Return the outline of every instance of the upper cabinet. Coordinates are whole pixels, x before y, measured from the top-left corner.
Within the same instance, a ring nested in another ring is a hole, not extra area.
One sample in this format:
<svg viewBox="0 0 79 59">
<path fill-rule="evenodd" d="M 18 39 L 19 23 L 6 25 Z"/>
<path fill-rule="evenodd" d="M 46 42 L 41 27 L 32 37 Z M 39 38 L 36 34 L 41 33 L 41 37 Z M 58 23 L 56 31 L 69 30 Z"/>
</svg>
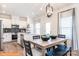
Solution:
<svg viewBox="0 0 79 59">
<path fill-rule="evenodd" d="M 11 15 L 5 14 L 1 14 L 0 12 L 0 20 L 2 20 L 3 29 L 4 28 L 11 28 Z"/>
<path fill-rule="evenodd" d="M 11 21 L 12 25 L 18 25 L 19 23 L 19 17 L 17 16 L 12 16 L 12 17 Z"/>
<path fill-rule="evenodd" d="M 19 28 L 26 28 L 27 26 L 27 22 L 25 21 L 19 21 Z"/>
<path fill-rule="evenodd" d="M 3 19 L 3 28 L 11 28 L 11 19 Z"/>
<path fill-rule="evenodd" d="M 23 28 L 26 29 L 27 25 L 27 18 L 25 17 L 13 16 L 7 17 L 9 16 L 1 15 L 0 20 L 2 20 L 3 24 L 2 23 L 4 29 L 5 28 L 11 28 L 11 25 L 19 25 L 19 28 Z"/>
<path fill-rule="evenodd" d="M 14 16 L 12 16 L 12 20 L 11 21 L 13 25 L 19 25 L 19 28 L 26 28 L 27 24 L 27 20 L 26 22 L 27 19 L 22 17 Z"/>
<path fill-rule="evenodd" d="M 25 17 L 20 17 L 19 20 L 18 24 L 19 22 L 19 28 L 26 28 L 27 26 L 27 18 Z"/>
</svg>

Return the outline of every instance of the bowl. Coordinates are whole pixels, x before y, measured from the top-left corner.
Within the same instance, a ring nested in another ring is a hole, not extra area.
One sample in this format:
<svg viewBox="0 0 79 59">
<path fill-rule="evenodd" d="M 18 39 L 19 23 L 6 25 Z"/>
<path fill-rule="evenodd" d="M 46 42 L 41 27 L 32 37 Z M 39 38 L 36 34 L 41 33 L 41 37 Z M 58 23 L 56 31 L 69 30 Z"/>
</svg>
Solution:
<svg viewBox="0 0 79 59">
<path fill-rule="evenodd" d="M 51 38 L 46 36 L 45 36 L 41 36 L 41 38 L 43 41 L 47 41 Z"/>
<path fill-rule="evenodd" d="M 50 36 L 51 39 L 56 39 L 57 36 Z"/>
</svg>

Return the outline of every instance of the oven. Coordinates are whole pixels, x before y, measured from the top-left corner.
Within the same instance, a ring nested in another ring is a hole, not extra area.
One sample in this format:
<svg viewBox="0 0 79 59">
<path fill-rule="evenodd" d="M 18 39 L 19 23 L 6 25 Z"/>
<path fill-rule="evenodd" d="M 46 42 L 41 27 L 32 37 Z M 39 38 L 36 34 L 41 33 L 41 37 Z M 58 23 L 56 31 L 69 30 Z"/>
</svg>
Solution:
<svg viewBox="0 0 79 59">
<path fill-rule="evenodd" d="M 17 40 L 18 39 L 18 35 L 16 34 L 12 34 L 12 40 Z"/>
</svg>

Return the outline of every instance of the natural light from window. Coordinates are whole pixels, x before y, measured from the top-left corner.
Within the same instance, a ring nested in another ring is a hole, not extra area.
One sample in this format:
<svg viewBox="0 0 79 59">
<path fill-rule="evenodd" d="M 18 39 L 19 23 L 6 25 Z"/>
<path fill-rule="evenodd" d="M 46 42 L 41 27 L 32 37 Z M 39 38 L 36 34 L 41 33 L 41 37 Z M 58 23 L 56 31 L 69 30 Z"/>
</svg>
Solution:
<svg viewBox="0 0 79 59">
<path fill-rule="evenodd" d="M 46 23 L 46 34 L 50 34 L 50 23 Z"/>
<path fill-rule="evenodd" d="M 67 40 L 68 39 L 72 39 L 72 16 L 68 17 L 65 17 L 61 18 L 59 27 L 60 27 L 59 31 L 60 29 L 60 34 L 62 34 L 66 35 Z"/>
<path fill-rule="evenodd" d="M 38 35 L 40 35 L 40 23 L 36 23 L 35 25 L 36 31 L 35 33 Z"/>
</svg>

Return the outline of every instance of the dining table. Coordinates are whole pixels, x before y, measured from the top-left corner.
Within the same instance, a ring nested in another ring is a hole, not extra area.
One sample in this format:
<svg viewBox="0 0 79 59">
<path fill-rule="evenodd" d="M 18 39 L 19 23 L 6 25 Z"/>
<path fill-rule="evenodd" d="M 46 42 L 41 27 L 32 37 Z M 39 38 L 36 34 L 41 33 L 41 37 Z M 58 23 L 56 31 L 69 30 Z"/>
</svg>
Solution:
<svg viewBox="0 0 79 59">
<path fill-rule="evenodd" d="M 40 48 L 41 48 L 42 54 L 42 56 L 45 56 L 45 51 L 46 49 L 57 45 L 61 43 L 63 43 L 67 44 L 67 39 L 63 38 L 58 38 L 54 39 L 50 39 L 47 41 L 43 41 L 42 39 L 38 39 L 32 40 L 33 39 L 29 40 L 31 44 L 32 44 Z"/>
</svg>

